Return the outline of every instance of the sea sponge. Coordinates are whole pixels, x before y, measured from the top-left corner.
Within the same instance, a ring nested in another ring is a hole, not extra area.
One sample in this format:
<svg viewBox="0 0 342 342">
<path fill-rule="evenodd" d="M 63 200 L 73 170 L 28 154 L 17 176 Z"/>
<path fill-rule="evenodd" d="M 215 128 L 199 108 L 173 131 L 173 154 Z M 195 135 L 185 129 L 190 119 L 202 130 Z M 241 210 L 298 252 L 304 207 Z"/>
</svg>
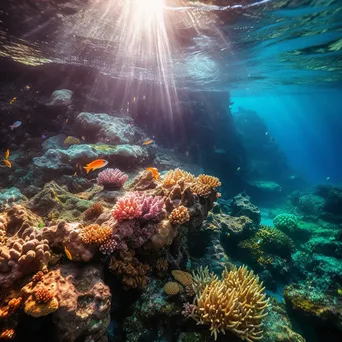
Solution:
<svg viewBox="0 0 342 342">
<path fill-rule="evenodd" d="M 216 341 L 219 332 L 225 333 L 226 330 L 230 330 L 242 339 L 251 342 L 260 340 L 263 336 L 262 323 L 262 319 L 268 314 L 265 311 L 268 306 L 268 300 L 263 292 L 264 288 L 258 277 L 254 275 L 253 271 L 248 271 L 246 267 L 239 267 L 238 269 L 234 268 L 232 271 L 224 270 L 222 274 L 222 280 L 214 278 L 195 299 L 196 309 L 189 315 L 201 324 L 209 324 L 211 332 Z"/>
<path fill-rule="evenodd" d="M 212 188 L 215 188 L 221 186 L 221 182 L 220 182 L 219 178 L 216 177 L 203 174 L 200 174 L 196 179 L 197 182 L 202 184 L 207 185 Z"/>
<path fill-rule="evenodd" d="M 107 189 L 117 189 L 122 187 L 128 179 L 128 175 L 118 169 L 107 168 L 99 173 L 97 177 L 97 184 L 102 185 Z"/>
<path fill-rule="evenodd" d="M 178 168 L 174 170 L 169 170 L 165 175 L 163 181 L 163 186 L 166 187 L 171 187 L 175 185 L 180 181 L 183 181 L 189 183 L 193 183 L 195 180 L 195 176 L 188 172 Z"/>
<path fill-rule="evenodd" d="M 170 214 L 168 219 L 172 225 L 178 225 L 183 224 L 189 221 L 190 219 L 189 209 L 184 206 L 180 205 L 180 206 L 174 209 Z"/>
<path fill-rule="evenodd" d="M 274 225 L 277 229 L 284 230 L 290 232 L 296 229 L 297 227 L 298 220 L 297 216 L 293 214 L 283 213 L 281 214 L 279 214 L 275 217 L 273 221 Z"/>
<path fill-rule="evenodd" d="M 175 280 L 176 280 L 181 284 L 186 287 L 187 286 L 191 286 L 193 283 L 192 275 L 189 273 L 184 271 L 178 270 L 172 270 L 171 273 Z"/>
<path fill-rule="evenodd" d="M 76 144 L 80 144 L 80 139 L 77 138 L 72 136 L 67 136 L 69 137 L 66 137 L 63 143 L 66 146 L 70 146 Z"/>
<path fill-rule="evenodd" d="M 87 226 L 80 231 L 79 235 L 80 239 L 83 243 L 90 244 L 96 244 L 98 245 L 104 243 L 109 237 L 112 233 L 112 228 L 108 226 L 101 226 L 97 224 L 92 224 L 88 226 Z"/>
<path fill-rule="evenodd" d="M 26 314 L 35 317 L 35 318 L 45 316 L 51 313 L 56 311 L 59 307 L 59 305 L 58 301 L 56 297 L 54 297 L 49 301 L 45 303 L 39 303 L 35 300 L 33 296 L 29 296 L 24 305 L 24 310 Z"/>
<path fill-rule="evenodd" d="M 172 226 L 169 220 L 162 220 L 156 227 L 156 231 L 152 237 L 151 238 L 151 247 L 155 249 L 160 249 L 167 245 L 170 245 L 175 237 L 177 236 L 178 232 L 176 228 Z"/>
<path fill-rule="evenodd" d="M 172 296 L 178 294 L 180 291 L 180 287 L 178 283 L 176 282 L 167 282 L 164 286 L 164 292 L 168 295 Z"/>
<path fill-rule="evenodd" d="M 104 210 L 103 206 L 99 203 L 96 203 L 94 204 L 84 212 L 84 219 L 88 221 L 96 218 L 100 216 Z"/>
</svg>

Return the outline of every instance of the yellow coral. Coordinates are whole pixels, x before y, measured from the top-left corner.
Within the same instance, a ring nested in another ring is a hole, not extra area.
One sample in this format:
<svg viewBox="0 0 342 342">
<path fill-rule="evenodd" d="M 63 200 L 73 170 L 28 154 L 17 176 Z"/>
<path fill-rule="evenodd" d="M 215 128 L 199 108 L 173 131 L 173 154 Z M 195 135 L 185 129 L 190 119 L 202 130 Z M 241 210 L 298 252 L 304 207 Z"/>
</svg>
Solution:
<svg viewBox="0 0 342 342">
<path fill-rule="evenodd" d="M 202 184 L 207 185 L 212 188 L 215 188 L 221 186 L 221 182 L 220 182 L 219 178 L 216 177 L 203 174 L 199 175 L 196 180 L 198 181 L 197 182 Z"/>
<path fill-rule="evenodd" d="M 187 207 L 180 205 L 182 206 L 176 207 L 178 208 L 173 209 L 168 218 L 169 222 L 173 225 L 178 225 L 183 224 L 189 221 L 190 220 L 190 216 L 188 208 L 185 208 Z"/>
<path fill-rule="evenodd" d="M 39 303 L 34 299 L 32 295 L 26 300 L 24 307 L 25 314 L 35 317 L 35 318 L 45 316 L 57 310 L 59 306 L 58 300 L 54 297 L 49 301 L 46 303 Z"/>
<path fill-rule="evenodd" d="M 215 278 L 206 286 L 201 294 L 197 296 L 195 304 L 197 308 L 191 317 L 197 320 L 202 324 L 209 324 L 211 332 L 216 340 L 219 332 L 224 332 L 229 329 L 241 338 L 249 342 L 257 341 L 261 339 L 263 334 L 262 325 L 262 320 L 267 314 L 265 311 L 268 305 L 268 300 L 265 299 L 264 288 L 262 282 L 260 283 L 259 279 L 252 271 L 248 271 L 246 267 L 241 267 L 235 268 L 231 271 L 225 270 L 222 275 L 222 281 Z"/>
<path fill-rule="evenodd" d="M 179 293 L 180 291 L 180 287 L 178 283 L 176 282 L 167 282 L 164 286 L 164 290 L 167 295 L 175 295 Z"/>
<path fill-rule="evenodd" d="M 63 144 L 66 146 L 70 146 L 76 144 L 80 144 L 80 139 L 77 138 L 72 136 L 67 136 L 69 137 L 66 137 Z"/>
<path fill-rule="evenodd" d="M 106 241 L 109 236 L 110 236 L 112 232 L 112 228 L 108 226 L 101 226 L 97 224 L 92 224 L 82 229 L 79 235 L 81 241 L 87 244 L 100 244 Z"/>
<path fill-rule="evenodd" d="M 175 185 L 180 181 L 183 181 L 189 183 L 193 183 L 195 180 L 195 176 L 190 173 L 185 171 L 178 168 L 174 170 L 170 170 L 165 174 L 163 182 L 163 186 L 165 187 L 169 187 Z"/>
<path fill-rule="evenodd" d="M 192 275 L 189 273 L 184 271 L 178 270 L 173 270 L 171 273 L 175 280 L 176 280 L 181 284 L 184 286 L 191 286 L 193 283 Z"/>
</svg>

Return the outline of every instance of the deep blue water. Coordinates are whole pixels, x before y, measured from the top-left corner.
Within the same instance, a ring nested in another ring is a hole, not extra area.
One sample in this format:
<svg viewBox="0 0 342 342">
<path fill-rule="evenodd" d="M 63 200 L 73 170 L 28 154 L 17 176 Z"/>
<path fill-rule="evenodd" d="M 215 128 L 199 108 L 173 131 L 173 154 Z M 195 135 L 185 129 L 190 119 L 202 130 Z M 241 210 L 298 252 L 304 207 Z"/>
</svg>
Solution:
<svg viewBox="0 0 342 342">
<path fill-rule="evenodd" d="M 298 89 L 288 93 L 284 87 L 285 95 L 280 92 L 253 96 L 240 94 L 235 95 L 232 91 L 232 101 L 236 101 L 232 107 L 233 112 L 240 106 L 247 109 L 256 111 L 265 121 L 272 136 L 286 154 L 293 168 L 297 171 L 298 175 L 304 176 L 307 180 L 314 184 L 342 182 L 342 156 L 341 152 L 342 144 L 342 111 L 341 107 L 342 89 L 317 89 L 307 90 L 303 93 Z M 330 176 L 330 181 L 325 179 Z"/>
</svg>

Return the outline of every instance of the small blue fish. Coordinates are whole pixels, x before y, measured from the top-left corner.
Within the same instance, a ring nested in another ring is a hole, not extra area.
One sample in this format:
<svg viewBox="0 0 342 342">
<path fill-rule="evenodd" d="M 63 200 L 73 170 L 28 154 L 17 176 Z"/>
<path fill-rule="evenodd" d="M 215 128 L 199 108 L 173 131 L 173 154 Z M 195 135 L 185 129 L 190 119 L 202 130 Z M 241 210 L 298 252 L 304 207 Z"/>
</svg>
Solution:
<svg viewBox="0 0 342 342">
<path fill-rule="evenodd" d="M 9 126 L 11 129 L 12 131 L 14 128 L 18 128 L 22 123 L 21 121 L 17 121 L 15 122 L 11 125 Z"/>
</svg>

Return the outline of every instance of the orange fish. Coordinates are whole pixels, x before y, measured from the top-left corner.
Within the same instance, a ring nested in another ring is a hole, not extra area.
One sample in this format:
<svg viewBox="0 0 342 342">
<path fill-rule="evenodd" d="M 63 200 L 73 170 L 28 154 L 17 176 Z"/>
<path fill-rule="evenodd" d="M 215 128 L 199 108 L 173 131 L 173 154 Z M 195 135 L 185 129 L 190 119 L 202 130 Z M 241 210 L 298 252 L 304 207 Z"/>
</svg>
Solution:
<svg viewBox="0 0 342 342">
<path fill-rule="evenodd" d="M 8 159 L 10 154 L 10 150 L 8 148 L 5 153 L 5 157 L 3 157 L 7 160 Z"/>
<path fill-rule="evenodd" d="M 154 141 L 151 139 L 145 141 L 144 140 L 143 145 L 148 145 L 152 143 Z"/>
<path fill-rule="evenodd" d="M 11 105 L 16 101 L 17 97 L 13 97 L 11 101 L 9 102 Z"/>
<path fill-rule="evenodd" d="M 86 171 L 88 173 L 97 169 L 104 167 L 108 164 L 108 161 L 107 161 L 103 159 L 98 159 L 90 163 L 83 167 Z"/>
<path fill-rule="evenodd" d="M 69 260 L 72 260 L 72 255 L 69 250 L 65 247 L 64 246 L 64 250 L 66 255 Z"/>
<path fill-rule="evenodd" d="M 12 166 L 11 162 L 9 160 L 5 159 L 4 158 L 4 163 L 5 163 L 7 167 L 11 168 Z"/>
<path fill-rule="evenodd" d="M 160 175 L 157 168 L 152 167 L 148 167 L 147 169 L 146 167 L 146 171 L 151 171 L 154 179 L 158 180 L 160 176 Z"/>
</svg>

